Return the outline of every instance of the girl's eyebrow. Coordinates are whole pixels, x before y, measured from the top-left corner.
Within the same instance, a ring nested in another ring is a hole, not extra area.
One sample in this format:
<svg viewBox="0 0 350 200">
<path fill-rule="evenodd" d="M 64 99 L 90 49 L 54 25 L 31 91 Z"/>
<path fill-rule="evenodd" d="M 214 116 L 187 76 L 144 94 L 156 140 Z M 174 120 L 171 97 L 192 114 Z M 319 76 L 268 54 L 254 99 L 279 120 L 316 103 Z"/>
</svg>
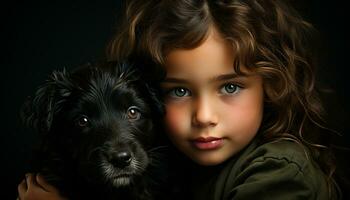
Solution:
<svg viewBox="0 0 350 200">
<path fill-rule="evenodd" d="M 167 77 L 161 82 L 164 83 L 187 83 L 190 81 L 185 80 L 187 79 L 175 78 L 171 77 Z"/>
<path fill-rule="evenodd" d="M 237 73 L 231 73 L 229 74 L 223 74 L 213 78 L 213 81 L 223 81 L 233 79 L 238 77 L 247 76 L 243 74 L 238 75 Z"/>
<path fill-rule="evenodd" d="M 211 78 L 210 81 L 211 82 L 223 81 L 233 79 L 239 77 L 246 76 L 248 75 L 242 74 L 238 75 L 237 73 L 230 73 L 228 74 L 224 74 Z M 191 82 L 186 79 L 171 77 L 167 77 L 161 82 L 166 83 L 183 83 L 185 84 Z"/>
</svg>

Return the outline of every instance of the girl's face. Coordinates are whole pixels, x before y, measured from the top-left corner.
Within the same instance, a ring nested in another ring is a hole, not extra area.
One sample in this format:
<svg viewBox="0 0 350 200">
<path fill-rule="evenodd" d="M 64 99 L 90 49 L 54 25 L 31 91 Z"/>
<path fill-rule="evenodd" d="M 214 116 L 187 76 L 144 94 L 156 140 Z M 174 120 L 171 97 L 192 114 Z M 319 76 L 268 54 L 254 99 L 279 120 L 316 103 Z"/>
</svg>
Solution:
<svg viewBox="0 0 350 200">
<path fill-rule="evenodd" d="M 221 163 L 237 153 L 249 143 L 255 136 L 260 126 L 263 114 L 263 89 L 261 77 L 248 71 L 244 66 L 241 70 L 247 73 L 241 77 L 235 73 L 233 69 L 233 50 L 229 43 L 220 37 L 214 30 L 204 43 L 195 49 L 187 50 L 180 49 L 172 51 L 166 56 L 165 69 L 167 73 L 165 81 L 162 83 L 162 87 L 165 92 L 165 100 L 166 110 L 165 123 L 169 137 L 177 148 L 197 163 L 203 165 L 215 165 Z"/>
</svg>

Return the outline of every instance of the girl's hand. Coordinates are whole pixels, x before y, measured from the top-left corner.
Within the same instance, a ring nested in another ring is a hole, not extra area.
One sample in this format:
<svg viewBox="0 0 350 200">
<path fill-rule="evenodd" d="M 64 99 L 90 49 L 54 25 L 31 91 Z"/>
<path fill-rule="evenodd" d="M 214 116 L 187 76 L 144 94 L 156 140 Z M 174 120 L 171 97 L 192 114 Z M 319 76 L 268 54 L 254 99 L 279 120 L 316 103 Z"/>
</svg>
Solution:
<svg viewBox="0 0 350 200">
<path fill-rule="evenodd" d="M 26 178 L 18 185 L 18 195 L 19 193 L 18 199 L 23 200 L 66 200 L 66 198 L 61 197 L 58 190 L 54 187 L 46 182 L 44 178 L 38 174 L 26 174 Z"/>
</svg>

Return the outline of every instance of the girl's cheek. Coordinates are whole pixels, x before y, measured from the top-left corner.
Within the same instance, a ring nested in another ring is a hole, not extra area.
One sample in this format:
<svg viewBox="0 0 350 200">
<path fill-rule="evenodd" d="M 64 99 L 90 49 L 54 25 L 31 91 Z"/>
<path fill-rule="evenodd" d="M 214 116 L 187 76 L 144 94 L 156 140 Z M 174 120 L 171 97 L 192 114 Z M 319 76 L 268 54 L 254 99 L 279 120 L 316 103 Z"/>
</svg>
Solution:
<svg viewBox="0 0 350 200">
<path fill-rule="evenodd" d="M 181 106 L 175 103 L 176 104 L 173 104 L 169 103 L 171 104 L 166 104 L 166 108 L 165 125 L 168 131 L 168 134 L 174 135 L 178 135 L 182 134 L 185 130 L 186 128 L 186 124 L 188 123 L 186 119 L 188 119 L 187 115 L 188 111 L 186 108 L 186 106 Z"/>
</svg>

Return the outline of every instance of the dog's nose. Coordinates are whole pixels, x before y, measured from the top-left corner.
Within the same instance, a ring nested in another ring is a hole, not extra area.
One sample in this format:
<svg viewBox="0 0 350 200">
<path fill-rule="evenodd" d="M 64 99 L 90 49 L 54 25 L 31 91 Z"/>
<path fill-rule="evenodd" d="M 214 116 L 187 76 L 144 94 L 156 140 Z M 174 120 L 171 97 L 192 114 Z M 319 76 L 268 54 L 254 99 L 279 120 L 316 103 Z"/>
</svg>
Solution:
<svg viewBox="0 0 350 200">
<path fill-rule="evenodd" d="M 111 160 L 111 163 L 115 166 L 121 168 L 125 167 L 129 165 L 132 159 L 131 154 L 130 152 L 126 151 L 122 151 L 117 153 L 116 154 Z"/>
</svg>

